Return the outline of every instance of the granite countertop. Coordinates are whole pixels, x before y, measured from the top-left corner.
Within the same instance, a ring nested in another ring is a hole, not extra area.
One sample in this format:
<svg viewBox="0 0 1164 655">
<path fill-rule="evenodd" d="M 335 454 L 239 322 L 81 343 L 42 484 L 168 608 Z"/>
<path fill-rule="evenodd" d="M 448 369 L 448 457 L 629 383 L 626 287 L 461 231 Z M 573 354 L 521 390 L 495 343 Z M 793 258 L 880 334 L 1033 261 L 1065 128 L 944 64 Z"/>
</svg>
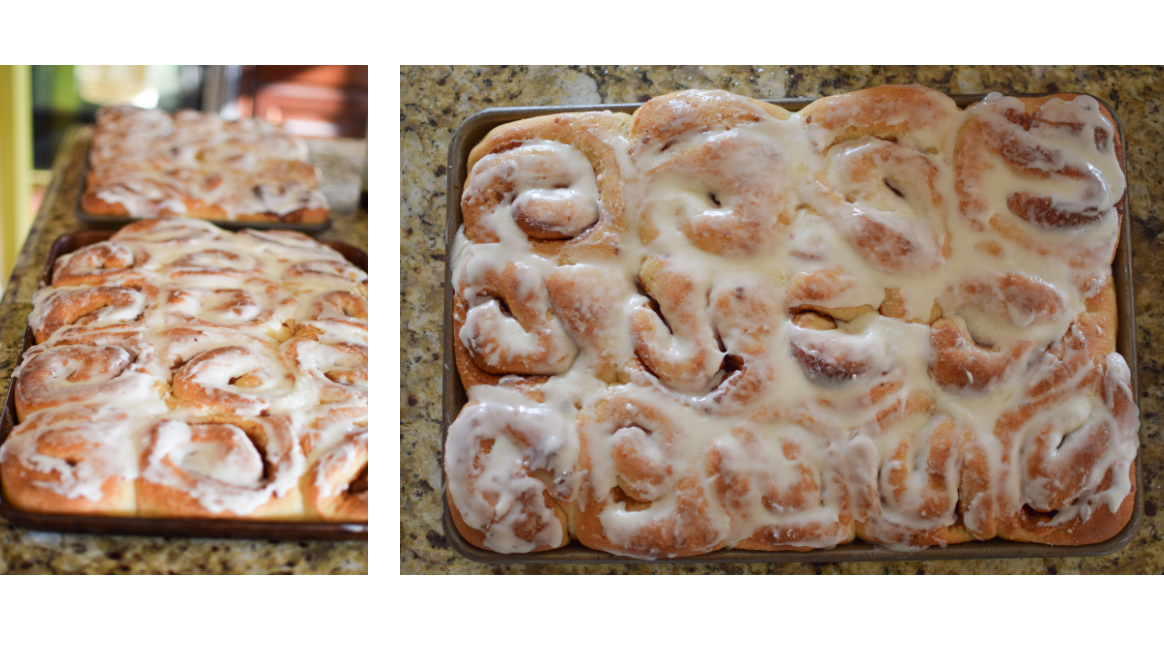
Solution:
<svg viewBox="0 0 1164 655">
<path fill-rule="evenodd" d="M 890 67 L 853 66 L 833 67 L 514 67 L 402 67 L 400 81 L 401 159 L 401 369 L 401 423 L 400 446 L 401 571 L 409 573 L 937 573 L 1158 573 L 1164 570 L 1164 516 L 1157 513 L 1164 500 L 1160 485 L 1162 460 L 1161 411 L 1164 407 L 1164 349 L 1155 345 L 1164 341 L 1164 256 L 1158 248 L 1163 230 L 1164 188 L 1156 172 L 1164 166 L 1164 128 L 1158 90 L 1164 82 L 1164 69 L 1157 67 L 1046 67 L 1042 66 Z M 1138 340 L 1145 516 L 1138 534 L 1127 548 L 1105 557 L 835 564 L 699 565 L 682 563 L 595 565 L 482 565 L 460 557 L 449 545 L 442 528 L 440 444 L 441 374 L 440 347 L 443 324 L 443 283 L 445 260 L 446 162 L 449 142 L 457 126 L 474 112 L 491 107 L 642 102 L 654 96 L 688 88 L 720 88 L 755 98 L 812 97 L 835 94 L 887 83 L 916 82 L 947 93 L 1075 91 L 1089 93 L 1104 99 L 1115 109 L 1125 128 L 1132 225 Z"/>
<path fill-rule="evenodd" d="M 315 541 L 281 542 L 260 540 L 130 537 L 48 533 L 17 528 L 0 518 L 0 573 L 368 573 L 368 542 L 331 542 Z M 68 130 L 54 163 L 52 180 L 18 259 L 0 305 L 0 397 L 7 393 L 35 293 L 51 244 L 61 235 L 91 228 L 73 215 L 85 158 L 91 139 L 92 127 L 80 125 Z M 357 208 L 361 178 L 367 151 L 365 140 L 308 141 L 310 159 L 323 173 L 322 188 L 332 208 L 333 227 L 316 235 L 319 239 L 344 241 L 367 251 L 367 212 Z"/>
</svg>

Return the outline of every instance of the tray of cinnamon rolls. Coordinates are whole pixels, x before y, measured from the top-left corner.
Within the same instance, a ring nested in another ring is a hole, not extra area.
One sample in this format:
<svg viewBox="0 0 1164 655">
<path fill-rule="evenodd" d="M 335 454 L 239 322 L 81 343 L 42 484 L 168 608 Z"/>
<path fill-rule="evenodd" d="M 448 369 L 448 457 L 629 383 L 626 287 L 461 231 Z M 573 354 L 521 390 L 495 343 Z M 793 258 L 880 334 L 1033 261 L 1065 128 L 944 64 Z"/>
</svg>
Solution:
<svg viewBox="0 0 1164 655">
<path fill-rule="evenodd" d="M 170 114 L 162 110 L 113 105 L 99 111 L 75 212 L 79 219 L 98 227 L 117 226 L 140 219 L 177 216 L 207 219 L 229 229 L 279 227 L 311 232 L 326 230 L 330 225 L 328 201 L 320 189 L 320 171 L 308 161 L 305 143 L 262 119 L 250 118 L 228 121 L 218 116 L 187 109 Z"/>
<path fill-rule="evenodd" d="M 917 85 L 888 85 L 826 98 L 764 101 L 713 90 L 685 90 L 627 106 L 486 109 L 462 123 L 450 146 L 448 223 L 443 440 L 445 536 L 462 555 L 481 562 L 592 562 L 684 559 L 703 562 L 827 561 L 1077 556 L 1107 554 L 1130 543 L 1142 518 L 1138 394 L 1123 135 L 1117 117 L 1104 102 L 1084 94 L 950 96 Z"/>
<path fill-rule="evenodd" d="M 0 423 L 0 514 L 18 526 L 58 531 L 282 539 L 366 539 L 368 495 L 367 254 L 345 243 L 317 241 L 298 232 L 245 230 L 233 233 L 196 218 L 161 218 L 137 221 L 115 232 L 89 231 L 68 235 L 55 242 L 34 300 L 25 339 Z"/>
</svg>

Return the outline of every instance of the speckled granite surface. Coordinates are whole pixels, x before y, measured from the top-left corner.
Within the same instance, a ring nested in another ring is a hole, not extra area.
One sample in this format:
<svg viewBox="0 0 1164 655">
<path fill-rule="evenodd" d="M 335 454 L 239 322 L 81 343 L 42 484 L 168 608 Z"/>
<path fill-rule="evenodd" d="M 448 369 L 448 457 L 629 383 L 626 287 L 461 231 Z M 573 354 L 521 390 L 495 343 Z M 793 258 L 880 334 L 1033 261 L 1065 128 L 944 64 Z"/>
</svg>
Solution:
<svg viewBox="0 0 1164 655">
<path fill-rule="evenodd" d="M 0 573 L 368 573 L 368 546 L 366 542 L 285 542 L 242 540 L 102 536 L 37 532 L 17 528 L 0 518 Z M 32 303 L 51 243 L 64 234 L 92 228 L 80 222 L 73 213 L 81 179 L 80 174 L 91 138 L 91 126 L 76 126 L 67 133 L 54 164 L 54 177 L 16 264 L 0 306 L 0 399 L 6 395 Z M 316 236 L 321 239 L 346 241 L 367 251 L 367 214 L 357 206 L 367 145 L 363 140 L 309 141 L 310 158 L 323 172 L 323 190 L 332 206 L 333 226 Z"/>
<path fill-rule="evenodd" d="M 1164 116 L 1158 91 L 1164 84 L 1164 69 L 1157 67 L 1110 68 L 1084 67 L 795 67 L 766 65 L 749 67 L 404 67 L 401 71 L 401 378 L 410 381 L 401 388 L 401 571 L 408 573 L 837 573 L 1159 573 L 1164 571 L 1164 516 L 1157 513 L 1164 500 L 1160 485 L 1162 464 L 1161 413 L 1164 409 L 1164 345 L 1164 282 L 1164 256 L 1159 245 L 1164 233 L 1164 187 L 1158 173 L 1164 166 Z M 588 566 L 554 565 L 486 566 L 461 558 L 444 538 L 441 517 L 440 429 L 441 383 L 440 338 L 442 329 L 446 163 L 448 144 L 459 123 L 476 111 L 489 107 L 637 102 L 684 88 L 721 88 L 756 98 L 818 97 L 894 82 L 915 82 L 949 93 L 1077 91 L 1102 97 L 1115 109 L 1125 128 L 1132 219 L 1141 395 L 1145 517 L 1139 533 L 1128 547 L 1107 557 L 850 564 L 698 565 L 679 563 Z"/>
</svg>

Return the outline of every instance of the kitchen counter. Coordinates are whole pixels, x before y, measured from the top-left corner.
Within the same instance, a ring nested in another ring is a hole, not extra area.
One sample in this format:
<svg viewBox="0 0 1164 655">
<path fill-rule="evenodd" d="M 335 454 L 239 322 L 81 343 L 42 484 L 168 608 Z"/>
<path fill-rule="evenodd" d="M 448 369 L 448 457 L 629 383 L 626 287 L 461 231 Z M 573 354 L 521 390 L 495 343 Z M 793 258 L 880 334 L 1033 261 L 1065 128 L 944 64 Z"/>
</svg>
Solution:
<svg viewBox="0 0 1164 655">
<path fill-rule="evenodd" d="M 1164 515 L 1157 515 L 1164 500 L 1160 485 L 1162 461 L 1161 412 L 1164 407 L 1164 346 L 1164 278 L 1163 236 L 1164 184 L 1157 173 L 1164 167 L 1164 124 L 1157 90 L 1164 84 L 1164 70 L 1159 67 L 818 67 L 515 67 L 403 67 L 401 71 L 401 380 L 401 424 L 400 447 L 401 571 L 411 573 L 1014 573 L 1158 573 L 1164 571 Z M 441 393 L 440 337 L 442 330 L 447 151 L 454 130 L 471 113 L 490 107 L 638 102 L 684 88 L 720 88 L 755 98 L 812 97 L 836 94 L 882 84 L 914 82 L 948 93 L 1075 91 L 1097 95 L 1114 107 L 1125 128 L 1132 225 L 1141 397 L 1145 516 L 1137 537 L 1125 549 L 1104 557 L 847 564 L 698 565 L 679 562 L 590 566 L 560 565 L 482 565 L 458 556 L 444 537 L 441 516 L 440 421 Z"/>
<path fill-rule="evenodd" d="M 368 573 L 368 542 L 274 541 L 104 536 L 39 532 L 16 528 L 0 518 L 0 573 Z M 14 268 L 0 306 L 0 394 L 7 393 L 32 303 L 51 244 L 61 235 L 92 228 L 80 222 L 74 214 L 82 169 L 91 139 L 92 126 L 75 126 L 67 132 L 54 164 L 53 178 Z M 308 141 L 311 161 L 323 171 L 322 188 L 332 208 L 333 226 L 316 237 L 347 242 L 367 251 L 367 213 L 357 207 L 366 152 L 365 140 Z"/>
</svg>

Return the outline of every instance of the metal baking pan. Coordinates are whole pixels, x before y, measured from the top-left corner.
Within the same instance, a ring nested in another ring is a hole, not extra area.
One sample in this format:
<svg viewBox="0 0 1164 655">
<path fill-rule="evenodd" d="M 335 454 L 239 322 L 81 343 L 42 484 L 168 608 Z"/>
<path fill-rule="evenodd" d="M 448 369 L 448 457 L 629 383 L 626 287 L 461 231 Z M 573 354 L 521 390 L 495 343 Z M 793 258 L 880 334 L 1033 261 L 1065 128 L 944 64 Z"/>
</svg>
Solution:
<svg viewBox="0 0 1164 655">
<path fill-rule="evenodd" d="M 16 526 L 35 530 L 61 532 L 174 537 L 203 537 L 281 540 L 368 540 L 368 525 L 364 523 L 269 521 L 240 519 L 174 518 L 145 518 L 36 513 L 19 509 L 9 504 L 0 487 L 0 515 Z M 53 266 L 58 257 L 88 245 L 108 239 L 114 233 L 110 231 L 83 231 L 59 237 L 51 247 L 41 279 L 43 285 L 50 284 Z M 6 440 L 15 426 L 16 409 L 13 390 L 14 384 L 10 384 L 3 411 L 0 415 L 0 445 Z M 341 242 L 320 241 L 339 252 L 350 262 L 363 270 L 367 271 L 367 254 L 358 248 Z M 32 330 L 26 328 L 17 366 L 22 362 L 24 354 L 35 342 Z"/>
<path fill-rule="evenodd" d="M 79 189 L 74 206 L 74 213 L 81 222 L 94 229 L 117 229 L 126 225 L 142 219 L 141 217 L 130 217 L 95 215 L 82 210 L 81 201 L 87 186 L 87 177 L 89 169 L 89 154 L 86 153 L 85 163 L 81 168 Z M 208 219 L 203 219 L 225 229 L 234 231 L 248 228 L 253 229 L 282 229 L 299 231 L 309 233 L 318 233 L 330 228 L 332 224 L 332 218 L 329 211 L 329 215 L 323 223 L 287 223 L 276 221 L 235 221 Z"/>
<path fill-rule="evenodd" d="M 1133 540 L 1142 521 L 1144 508 L 1142 450 L 1137 453 L 1134 509 L 1130 520 L 1117 535 L 1101 543 L 1078 546 L 1054 546 L 994 539 L 907 552 L 858 540 L 837 547 L 806 552 L 784 551 L 775 552 L 723 549 L 699 556 L 658 560 L 654 562 L 715 563 L 757 563 L 943 560 L 1104 556 L 1123 548 Z M 452 252 L 453 239 L 462 223 L 460 199 L 468 173 L 467 163 L 470 150 L 497 126 L 525 118 L 563 112 L 598 111 L 633 113 L 642 103 L 600 105 L 496 108 L 479 111 L 465 120 L 456 131 L 449 146 L 447 193 L 446 252 Z M 460 534 L 452 521 L 444 488 L 444 474 L 442 466 L 442 502 L 444 536 L 457 552 L 473 561 L 490 564 L 547 563 L 567 564 L 646 563 L 651 562 L 589 549 L 574 541 L 560 549 L 527 554 L 500 554 L 475 547 Z M 1138 406 L 1140 394 L 1136 348 L 1135 313 L 1132 272 L 1130 213 L 1126 195 L 1119 240 L 1112 266 L 1117 298 L 1118 333 L 1116 349 L 1125 359 L 1132 373 L 1131 387 Z M 449 427 L 468 400 L 454 360 L 452 324 L 453 308 L 452 259 L 446 256 L 445 285 L 445 327 L 442 339 L 443 373 L 443 400 L 441 420 L 442 454 Z M 1121 166 L 1127 177 L 1126 154 L 1127 142 L 1117 114 L 1103 99 L 1095 97 L 1114 117 L 1122 148 Z M 815 98 L 765 100 L 795 113 L 813 102 Z M 984 99 L 986 94 L 949 96 L 962 108 Z M 1042 97 L 1050 94 L 1011 93 L 1017 97 Z"/>
</svg>

